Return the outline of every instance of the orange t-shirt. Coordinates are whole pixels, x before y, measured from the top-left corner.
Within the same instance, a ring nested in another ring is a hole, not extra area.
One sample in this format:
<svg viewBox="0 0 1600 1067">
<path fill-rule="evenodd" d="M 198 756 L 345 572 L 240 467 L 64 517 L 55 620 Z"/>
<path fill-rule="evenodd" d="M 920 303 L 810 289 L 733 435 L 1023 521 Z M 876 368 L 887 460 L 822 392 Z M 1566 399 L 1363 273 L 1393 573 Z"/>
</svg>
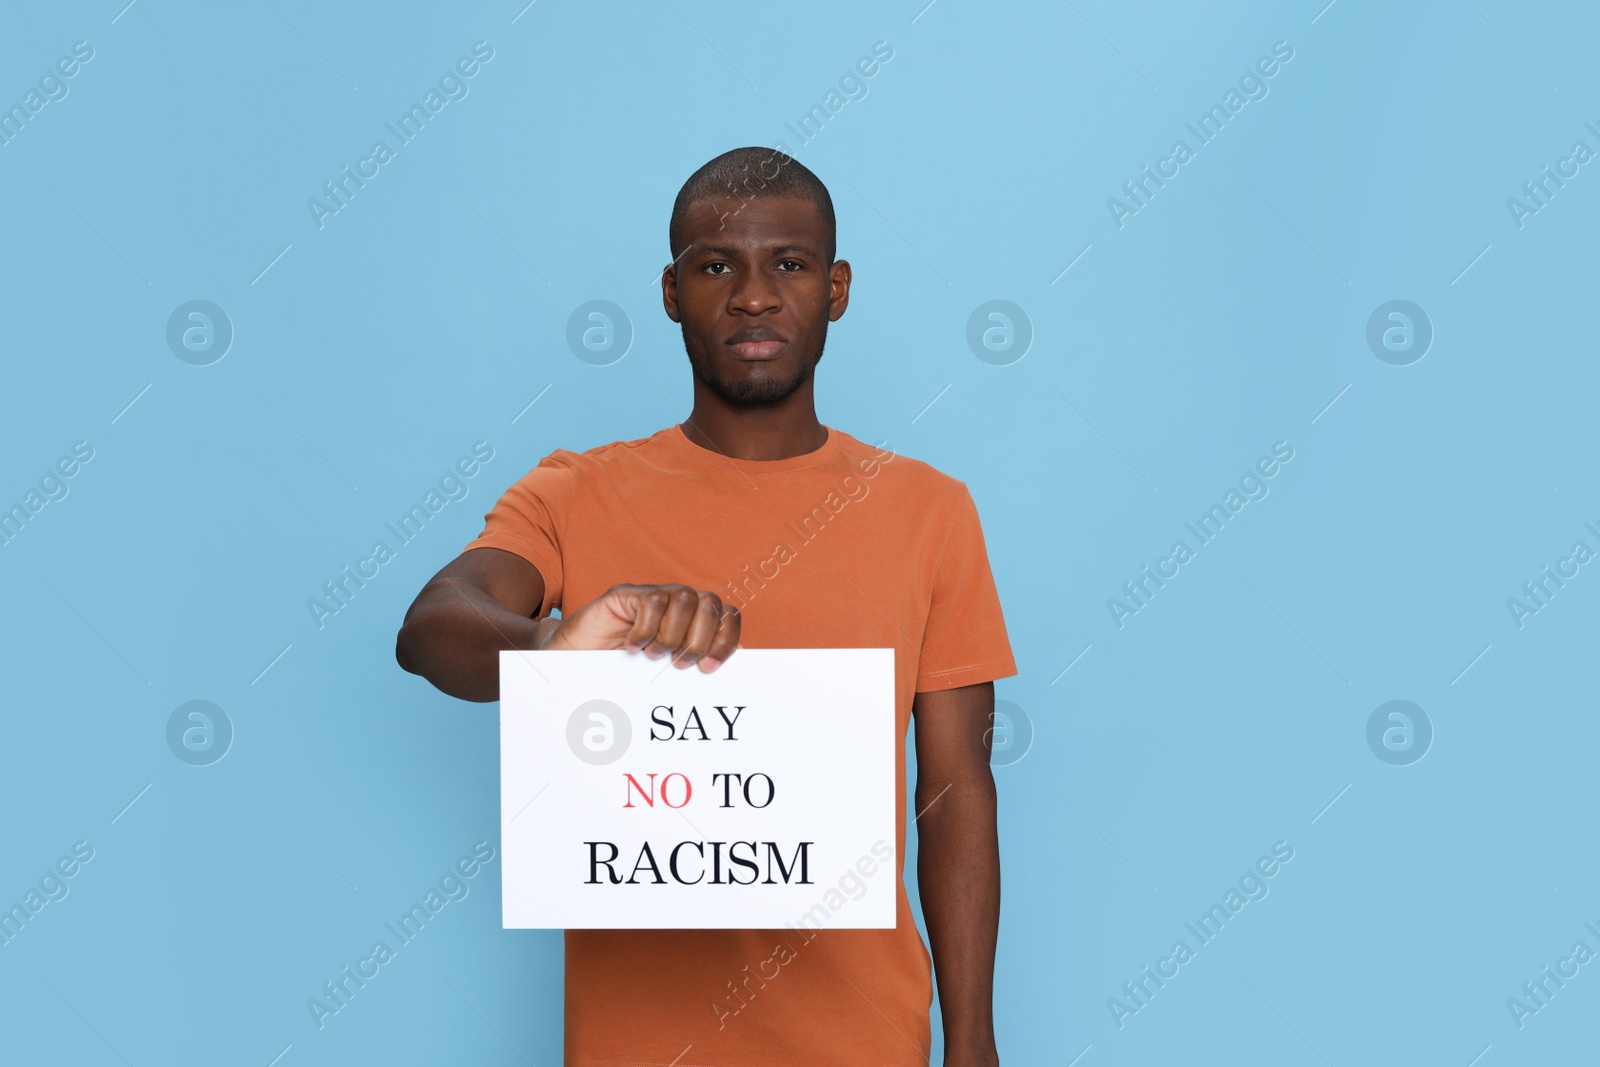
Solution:
<svg viewBox="0 0 1600 1067">
<path fill-rule="evenodd" d="M 714 592 L 743 611 L 740 645 L 746 648 L 891 647 L 895 649 L 897 926 L 890 930 L 829 929 L 816 917 L 844 907 L 833 875 L 819 886 L 823 907 L 802 930 L 572 930 L 565 933 L 565 1062 L 568 1067 L 651 1065 L 658 1067 L 910 1067 L 924 1064 L 930 1045 L 931 961 L 913 920 L 902 877 L 905 836 L 905 742 L 914 695 L 1004 678 L 1017 673 L 976 510 L 966 485 L 923 462 L 866 444 L 829 426 L 825 445 L 807 454 L 772 461 L 738 461 L 694 443 L 675 425 L 642 439 L 607 444 L 579 453 L 557 449 L 506 491 L 486 517 L 485 531 L 466 547 L 503 549 L 531 561 L 546 582 L 540 616 L 558 607 L 570 613 L 619 583 L 679 583 Z"/>
</svg>

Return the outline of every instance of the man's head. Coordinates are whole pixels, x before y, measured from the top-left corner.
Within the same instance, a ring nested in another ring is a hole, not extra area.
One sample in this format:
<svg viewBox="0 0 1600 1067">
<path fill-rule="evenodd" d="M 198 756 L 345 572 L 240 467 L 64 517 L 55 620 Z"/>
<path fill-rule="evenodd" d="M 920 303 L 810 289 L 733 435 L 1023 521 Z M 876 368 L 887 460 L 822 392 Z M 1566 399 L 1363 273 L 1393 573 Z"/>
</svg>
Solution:
<svg viewBox="0 0 1600 1067">
<path fill-rule="evenodd" d="M 828 322 L 839 319 L 848 304 L 850 264 L 835 258 L 835 221 L 830 195 L 815 175 L 783 152 L 763 148 L 742 148 L 720 155 L 697 170 L 682 187 L 674 203 L 668 234 L 674 262 L 663 271 L 663 303 L 670 318 L 681 325 L 686 350 L 698 381 L 726 403 L 739 407 L 780 403 L 808 384 L 823 350 Z"/>
<path fill-rule="evenodd" d="M 669 246 L 675 263 L 691 238 L 685 234 L 685 219 L 688 207 L 697 201 L 710 199 L 734 202 L 731 211 L 737 212 L 742 205 L 758 197 L 795 197 L 809 202 L 815 207 L 826 230 L 826 247 L 822 249 L 827 264 L 832 264 L 836 251 L 836 225 L 832 200 L 825 186 L 809 169 L 779 150 L 756 147 L 733 149 L 714 158 L 699 168 L 682 186 L 675 199 L 669 223 Z"/>
</svg>

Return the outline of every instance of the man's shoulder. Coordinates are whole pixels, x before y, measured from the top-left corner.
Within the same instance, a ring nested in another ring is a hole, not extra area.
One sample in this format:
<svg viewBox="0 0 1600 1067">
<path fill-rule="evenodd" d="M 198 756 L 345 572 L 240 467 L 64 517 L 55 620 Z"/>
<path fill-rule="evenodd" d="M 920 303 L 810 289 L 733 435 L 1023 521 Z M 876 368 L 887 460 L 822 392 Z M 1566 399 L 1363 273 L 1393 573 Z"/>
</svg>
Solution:
<svg viewBox="0 0 1600 1067">
<path fill-rule="evenodd" d="M 667 427 L 647 436 L 633 439 L 622 439 L 604 443 L 580 450 L 560 447 L 554 449 L 539 460 L 538 465 L 570 469 L 583 469 L 650 457 L 654 453 L 661 451 L 664 444 L 664 436 L 674 428 Z"/>
<path fill-rule="evenodd" d="M 925 461 L 896 450 L 889 442 L 869 443 L 839 430 L 842 439 L 840 454 L 859 475 L 928 498 L 957 501 L 968 491 L 965 482 Z"/>
</svg>

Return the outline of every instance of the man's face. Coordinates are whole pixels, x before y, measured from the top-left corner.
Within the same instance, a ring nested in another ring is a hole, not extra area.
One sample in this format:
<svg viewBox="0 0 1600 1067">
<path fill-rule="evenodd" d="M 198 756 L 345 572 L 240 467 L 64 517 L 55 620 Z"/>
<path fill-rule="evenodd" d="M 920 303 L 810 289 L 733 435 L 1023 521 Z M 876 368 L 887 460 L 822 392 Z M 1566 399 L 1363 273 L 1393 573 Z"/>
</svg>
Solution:
<svg viewBox="0 0 1600 1067">
<path fill-rule="evenodd" d="M 828 322 L 837 320 L 847 309 L 850 265 L 841 259 L 828 266 L 822 258 L 828 234 L 815 206 L 800 197 L 758 196 L 749 200 L 709 198 L 692 203 L 683 220 L 684 252 L 663 274 L 664 306 L 669 317 L 681 325 L 686 350 L 696 377 L 730 405 L 769 405 L 784 400 L 809 380 L 823 350 Z"/>
</svg>

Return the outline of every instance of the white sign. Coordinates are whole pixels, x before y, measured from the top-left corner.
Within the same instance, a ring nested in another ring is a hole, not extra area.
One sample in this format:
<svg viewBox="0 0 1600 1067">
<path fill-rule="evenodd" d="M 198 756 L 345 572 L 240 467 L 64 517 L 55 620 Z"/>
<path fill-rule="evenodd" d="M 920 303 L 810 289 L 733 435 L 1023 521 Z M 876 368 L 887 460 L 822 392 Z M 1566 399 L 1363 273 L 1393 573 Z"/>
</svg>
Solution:
<svg viewBox="0 0 1600 1067">
<path fill-rule="evenodd" d="M 503 924 L 505 928 L 721 928 L 894 928 L 898 888 L 895 816 L 894 649 L 740 649 L 711 674 L 623 650 L 500 653 Z"/>
</svg>

